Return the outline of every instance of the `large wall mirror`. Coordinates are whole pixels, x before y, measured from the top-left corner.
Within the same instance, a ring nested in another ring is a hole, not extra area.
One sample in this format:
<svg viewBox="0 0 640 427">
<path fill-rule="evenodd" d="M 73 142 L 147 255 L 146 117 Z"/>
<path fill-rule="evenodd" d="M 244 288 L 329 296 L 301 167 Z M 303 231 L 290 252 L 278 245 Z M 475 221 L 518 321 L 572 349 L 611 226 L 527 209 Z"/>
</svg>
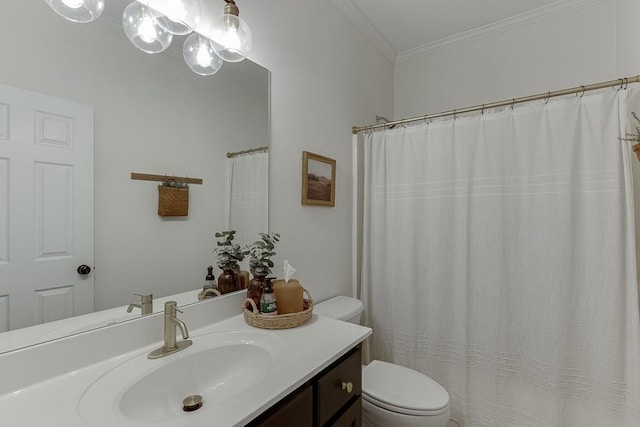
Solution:
<svg viewBox="0 0 640 427">
<path fill-rule="evenodd" d="M 215 233 L 229 228 L 227 179 L 228 154 L 269 145 L 269 71 L 248 60 L 237 63 L 226 63 L 216 75 L 205 77 L 194 74 L 181 59 L 183 37 L 175 37 L 170 51 L 154 55 L 145 54 L 131 44 L 122 30 L 120 18 L 129 0 L 107 0 L 103 16 L 91 24 L 72 24 L 54 13 L 43 0 L 3 0 L 0 6 L 0 85 L 88 107 L 92 110 L 93 156 L 92 192 L 93 222 L 75 233 L 92 235 L 93 254 L 77 258 L 73 245 L 66 245 L 67 227 L 58 227 L 46 237 L 53 249 L 48 258 L 71 258 L 69 269 L 85 264 L 91 267 L 91 273 L 73 279 L 74 283 L 56 283 L 52 278 L 32 275 L 47 259 L 21 272 L 2 276 L 14 259 L 10 243 L 37 238 L 44 228 L 41 217 L 25 220 L 29 216 L 11 211 L 15 193 L 37 198 L 24 212 L 48 206 L 67 206 L 44 190 L 82 168 L 60 168 L 61 161 L 40 161 L 40 167 L 28 166 L 28 175 L 36 178 L 9 192 L 9 185 L 18 167 L 8 142 L 18 134 L 7 125 L 18 116 L 0 99 L 0 332 L 0 352 L 32 343 L 15 338 L 17 329 L 25 330 L 31 325 L 88 313 L 121 310 L 123 320 L 132 316 L 120 308 L 139 301 L 135 294 L 153 294 L 155 300 L 202 288 L 209 264 L 215 268 Z M 162 217 L 158 215 L 158 182 L 131 180 L 132 173 L 202 178 L 202 184 L 190 184 L 188 217 Z M 78 137 L 82 130 L 60 124 L 58 119 L 67 115 L 45 112 L 38 117 L 44 127 L 33 130 L 37 138 Z M 27 304 L 35 312 L 16 317 L 14 289 L 25 286 L 29 288 Z M 251 243 L 257 236 L 239 231 L 238 244 Z M 91 295 L 79 291 L 77 287 L 93 281 Z M 74 307 L 82 298 L 90 302 L 90 309 Z M 60 215 L 70 224 L 77 216 L 63 211 Z M 56 253 L 56 239 L 62 241 L 63 252 Z M 19 92 L 14 92 L 17 104 L 23 102 Z"/>
</svg>

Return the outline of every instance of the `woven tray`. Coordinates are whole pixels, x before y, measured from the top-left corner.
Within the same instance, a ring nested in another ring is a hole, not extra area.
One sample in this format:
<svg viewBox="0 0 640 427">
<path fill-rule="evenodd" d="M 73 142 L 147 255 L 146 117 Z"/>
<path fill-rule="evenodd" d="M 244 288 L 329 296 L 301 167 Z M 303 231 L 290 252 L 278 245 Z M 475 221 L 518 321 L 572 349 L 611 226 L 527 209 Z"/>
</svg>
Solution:
<svg viewBox="0 0 640 427">
<path fill-rule="evenodd" d="M 304 299 L 303 306 L 304 310 L 300 312 L 273 316 L 265 316 L 258 313 L 258 310 L 253 299 L 248 298 L 243 302 L 242 306 L 245 322 L 251 326 L 266 329 L 285 329 L 300 326 L 307 322 L 312 317 L 313 307 L 313 300 L 308 290 L 303 288 L 308 297 Z M 253 311 L 250 311 L 248 307 L 252 307 Z"/>
</svg>

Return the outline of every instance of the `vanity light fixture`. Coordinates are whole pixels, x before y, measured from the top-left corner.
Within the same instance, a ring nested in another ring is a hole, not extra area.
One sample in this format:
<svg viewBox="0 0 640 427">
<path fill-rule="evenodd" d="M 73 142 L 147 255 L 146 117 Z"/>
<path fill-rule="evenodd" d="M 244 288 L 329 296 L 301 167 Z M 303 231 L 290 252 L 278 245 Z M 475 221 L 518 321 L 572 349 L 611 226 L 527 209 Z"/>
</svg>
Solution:
<svg viewBox="0 0 640 427">
<path fill-rule="evenodd" d="M 163 51 L 171 45 L 172 38 L 172 34 L 160 26 L 148 7 L 139 2 L 134 1 L 125 8 L 122 19 L 124 31 L 131 42 L 139 49 L 147 53 L 158 53 Z"/>
<path fill-rule="evenodd" d="M 225 0 L 224 14 L 214 19 L 211 26 L 209 37 L 213 40 L 216 53 L 224 60 L 230 62 L 239 62 L 246 58 L 251 48 L 252 42 L 252 35 L 250 29 L 244 20 L 239 17 L 239 10 L 234 0 Z"/>
<path fill-rule="evenodd" d="M 215 53 L 213 42 L 209 39 L 196 32 L 188 36 L 183 45 L 183 57 L 189 68 L 194 72 L 201 75 L 211 75 L 219 71 L 223 64 L 223 60 Z"/>
<path fill-rule="evenodd" d="M 46 3 L 57 13 L 68 20 L 80 23 L 86 23 L 94 21 L 102 14 L 104 7 L 104 0 L 46 0 Z"/>
<path fill-rule="evenodd" d="M 123 27 L 126 35 L 135 46 L 146 53 L 159 53 L 168 48 L 172 41 L 174 35 L 188 35 L 183 45 L 183 56 L 189 68 L 196 73 L 202 75 L 213 75 L 222 67 L 223 61 L 239 62 L 247 57 L 252 45 L 251 31 L 245 21 L 239 17 L 239 10 L 234 0 L 224 0 L 225 4 L 223 14 L 213 19 L 201 19 L 201 2 L 206 0 L 135 0 L 125 8 L 122 18 Z M 104 9 L 105 0 L 45 0 L 52 9 L 65 18 L 74 22 L 90 22 L 98 18 Z M 200 28 L 202 20 L 207 22 L 206 28 Z"/>
<path fill-rule="evenodd" d="M 174 35 L 186 35 L 192 32 L 198 26 L 200 19 L 200 4 L 199 0 L 137 0 L 150 8 L 152 14 L 159 26 Z"/>
</svg>

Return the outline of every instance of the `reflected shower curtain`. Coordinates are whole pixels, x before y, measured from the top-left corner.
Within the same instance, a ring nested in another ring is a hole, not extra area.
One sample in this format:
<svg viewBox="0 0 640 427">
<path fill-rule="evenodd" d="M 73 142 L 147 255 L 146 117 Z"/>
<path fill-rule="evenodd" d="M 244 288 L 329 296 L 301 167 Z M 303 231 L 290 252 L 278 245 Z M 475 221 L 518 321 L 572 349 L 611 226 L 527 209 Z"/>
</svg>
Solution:
<svg viewBox="0 0 640 427">
<path fill-rule="evenodd" d="M 248 244 L 259 239 L 258 232 L 268 232 L 268 183 L 269 159 L 268 150 L 240 155 L 227 159 L 227 190 L 226 194 L 227 218 L 227 230 L 237 230 L 235 241 Z"/>
<path fill-rule="evenodd" d="M 606 90 L 595 94 L 528 104 L 520 107 L 365 135 L 365 202 L 361 293 L 365 306 L 365 321 L 374 331 L 370 344 L 371 357 L 404 365 L 425 373 L 443 385 L 451 396 L 452 416 L 468 427 L 577 427 L 640 426 L 640 340 L 634 233 L 634 208 L 628 143 L 620 140 L 628 123 L 630 90 Z"/>
</svg>

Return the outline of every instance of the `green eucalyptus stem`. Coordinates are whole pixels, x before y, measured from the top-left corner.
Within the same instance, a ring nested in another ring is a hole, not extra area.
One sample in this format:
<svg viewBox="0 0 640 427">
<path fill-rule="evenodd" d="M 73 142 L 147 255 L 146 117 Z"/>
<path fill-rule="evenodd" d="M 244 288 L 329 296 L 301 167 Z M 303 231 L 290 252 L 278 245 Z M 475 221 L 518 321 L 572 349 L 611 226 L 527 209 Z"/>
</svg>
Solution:
<svg viewBox="0 0 640 427">
<path fill-rule="evenodd" d="M 254 276 L 266 276 L 271 274 L 274 264 L 270 258 L 276 254 L 274 250 L 277 242 L 279 242 L 280 235 L 277 233 L 259 233 L 260 239 L 249 246 L 248 250 L 250 257 L 249 265 L 251 274 Z"/>
</svg>

